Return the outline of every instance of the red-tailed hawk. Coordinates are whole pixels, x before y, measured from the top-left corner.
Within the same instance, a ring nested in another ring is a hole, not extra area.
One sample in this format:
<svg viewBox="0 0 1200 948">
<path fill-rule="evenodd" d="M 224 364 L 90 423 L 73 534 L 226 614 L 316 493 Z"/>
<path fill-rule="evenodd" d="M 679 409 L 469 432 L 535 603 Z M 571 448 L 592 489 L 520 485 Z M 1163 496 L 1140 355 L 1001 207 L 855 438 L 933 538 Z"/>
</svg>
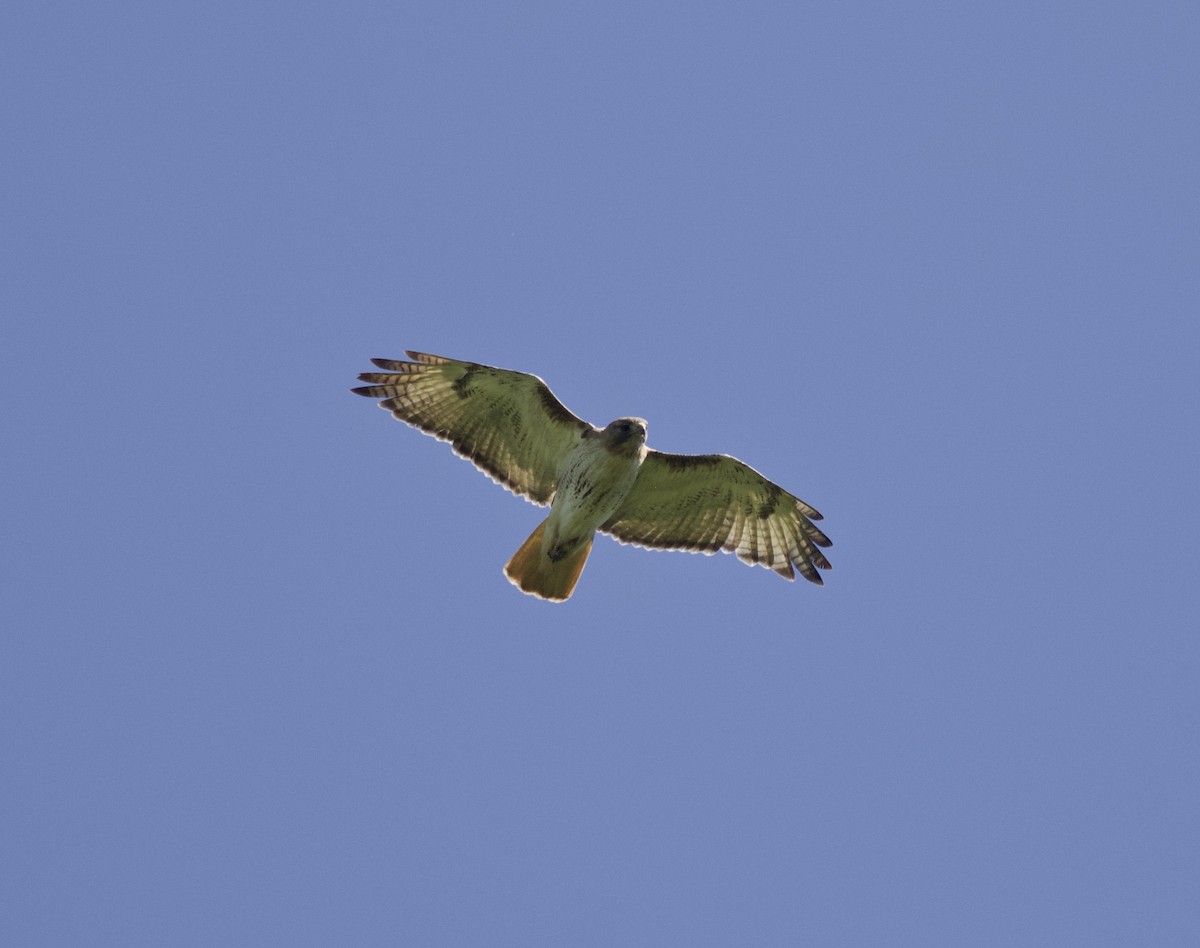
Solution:
<svg viewBox="0 0 1200 948">
<path fill-rule="evenodd" d="M 810 582 L 823 583 L 818 571 L 832 568 L 820 549 L 832 543 L 814 524 L 822 515 L 739 460 L 727 455 L 683 455 L 663 453 L 645 447 L 647 424 L 640 418 L 619 418 L 601 430 L 581 420 L 561 404 L 542 380 L 534 375 L 409 351 L 411 362 L 371 359 L 383 372 L 362 373 L 358 378 L 369 385 L 352 389 L 357 394 L 375 399 L 398 419 L 452 445 L 454 450 L 509 490 L 552 510 L 504 567 L 507 578 L 526 593 L 557 602 L 569 598 L 582 571 L 597 530 L 622 542 L 655 549 L 734 553 L 745 563 L 762 565 L 793 581 L 796 568 Z"/>
</svg>

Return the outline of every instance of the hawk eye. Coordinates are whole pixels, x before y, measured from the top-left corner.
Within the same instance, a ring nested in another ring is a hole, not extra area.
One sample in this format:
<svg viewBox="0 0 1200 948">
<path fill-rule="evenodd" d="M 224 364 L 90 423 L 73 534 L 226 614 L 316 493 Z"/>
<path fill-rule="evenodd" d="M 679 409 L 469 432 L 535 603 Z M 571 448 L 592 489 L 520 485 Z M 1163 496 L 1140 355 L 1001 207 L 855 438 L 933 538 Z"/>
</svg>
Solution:
<svg viewBox="0 0 1200 948">
<path fill-rule="evenodd" d="M 620 430 L 624 433 L 629 433 L 631 429 L 631 425 L 628 423 L 622 423 Z"/>
</svg>

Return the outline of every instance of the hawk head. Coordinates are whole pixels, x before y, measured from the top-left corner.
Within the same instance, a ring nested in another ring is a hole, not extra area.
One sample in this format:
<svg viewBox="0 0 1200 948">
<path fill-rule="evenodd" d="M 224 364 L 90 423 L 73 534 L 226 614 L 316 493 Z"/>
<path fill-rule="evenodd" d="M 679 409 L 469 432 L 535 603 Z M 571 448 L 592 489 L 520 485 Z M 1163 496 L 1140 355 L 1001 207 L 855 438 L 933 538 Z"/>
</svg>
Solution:
<svg viewBox="0 0 1200 948">
<path fill-rule="evenodd" d="M 608 424 L 601 434 L 602 443 L 611 451 L 631 456 L 641 450 L 645 443 L 647 431 L 647 424 L 644 419 L 628 417 L 617 419 Z"/>
</svg>

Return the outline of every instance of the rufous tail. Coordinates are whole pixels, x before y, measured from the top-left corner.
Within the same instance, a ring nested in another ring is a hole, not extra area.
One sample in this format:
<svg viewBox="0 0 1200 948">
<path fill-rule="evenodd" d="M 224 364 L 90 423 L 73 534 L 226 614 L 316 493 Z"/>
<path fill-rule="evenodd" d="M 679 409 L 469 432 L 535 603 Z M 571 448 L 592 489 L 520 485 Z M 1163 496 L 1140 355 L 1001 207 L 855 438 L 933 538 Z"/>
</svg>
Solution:
<svg viewBox="0 0 1200 948">
<path fill-rule="evenodd" d="M 586 562 L 593 542 L 592 537 L 576 551 L 557 561 L 552 561 L 541 548 L 547 520 L 543 521 L 534 531 L 507 563 L 504 571 L 508 579 L 525 593 L 550 601 L 564 601 L 570 597 Z"/>
</svg>

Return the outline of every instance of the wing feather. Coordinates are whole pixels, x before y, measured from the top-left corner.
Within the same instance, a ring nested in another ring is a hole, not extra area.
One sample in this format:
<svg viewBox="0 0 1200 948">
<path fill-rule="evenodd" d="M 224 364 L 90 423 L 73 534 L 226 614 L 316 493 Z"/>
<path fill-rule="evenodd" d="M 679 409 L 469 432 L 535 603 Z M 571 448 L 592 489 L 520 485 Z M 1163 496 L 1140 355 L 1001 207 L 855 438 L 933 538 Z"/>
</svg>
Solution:
<svg viewBox="0 0 1200 948">
<path fill-rule="evenodd" d="M 650 450 L 634 485 L 616 513 L 598 528 L 621 542 L 651 548 L 711 553 L 720 550 L 733 553 L 745 563 L 762 565 L 792 581 L 796 570 L 813 583 L 823 583 L 818 571 L 832 568 L 821 549 L 832 543 L 813 522 L 822 518 L 816 510 L 737 459 L 726 455 L 675 455 Z"/>
<path fill-rule="evenodd" d="M 455 452 L 510 490 L 539 504 L 549 504 L 553 498 L 555 479 L 561 461 L 591 426 L 566 409 L 541 379 L 533 375 L 408 350 L 409 361 L 372 358 L 373 365 L 386 371 L 362 373 L 359 380 L 370 384 L 353 389 L 356 394 L 380 400 L 380 406 L 405 423 L 451 444 Z"/>
</svg>

